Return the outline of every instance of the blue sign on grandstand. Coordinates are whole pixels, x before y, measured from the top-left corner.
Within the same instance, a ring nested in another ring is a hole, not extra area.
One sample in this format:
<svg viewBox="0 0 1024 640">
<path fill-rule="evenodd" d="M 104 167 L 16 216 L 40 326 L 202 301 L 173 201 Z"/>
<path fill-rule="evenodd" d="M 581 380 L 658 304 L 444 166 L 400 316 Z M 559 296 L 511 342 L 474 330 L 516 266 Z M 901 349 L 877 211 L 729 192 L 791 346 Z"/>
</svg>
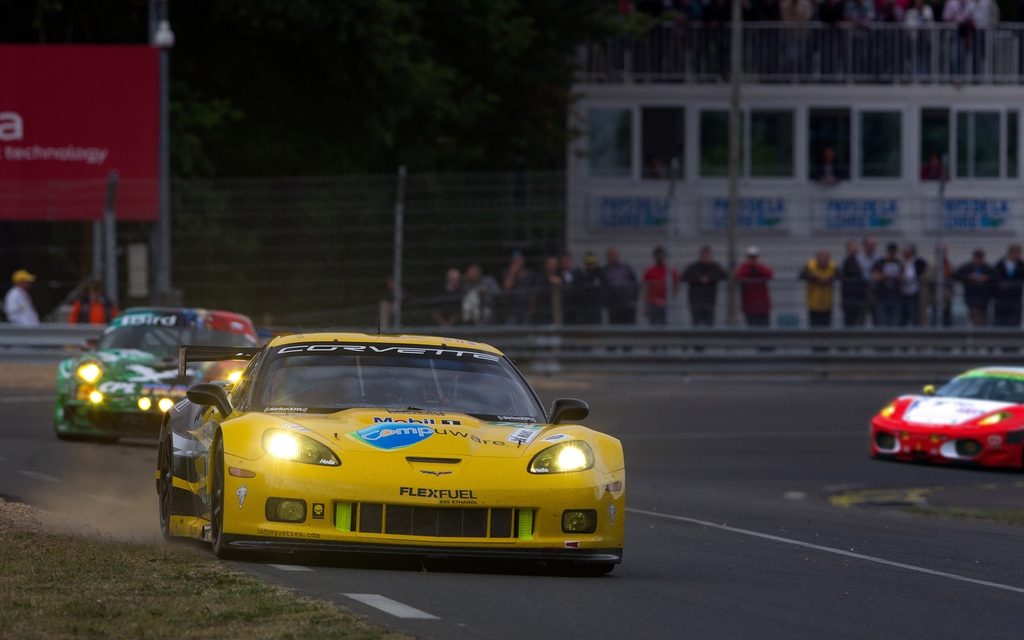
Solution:
<svg viewBox="0 0 1024 640">
<path fill-rule="evenodd" d="M 746 231 L 768 231 L 785 229 L 787 218 L 787 206 L 785 198 L 739 198 L 738 229 Z M 714 198 L 705 202 L 703 221 L 703 229 L 711 231 L 724 231 L 728 229 L 729 213 L 729 201 L 725 198 Z"/>
<path fill-rule="evenodd" d="M 827 198 L 818 202 L 817 230 L 822 231 L 847 232 L 851 231 L 890 230 L 898 226 L 900 211 L 899 202 L 895 199 Z"/>
<path fill-rule="evenodd" d="M 947 232 L 996 232 L 1008 229 L 1011 225 L 1011 208 L 1010 201 L 1006 199 L 952 198 L 945 200 L 940 216 L 935 213 L 940 209 L 935 202 L 929 208 L 929 226 L 931 230 L 941 229 Z"/>
<path fill-rule="evenodd" d="M 659 197 L 627 196 L 594 196 L 590 199 L 591 207 L 591 218 L 593 226 L 598 229 L 643 229 L 664 227 L 668 218 L 671 204 L 669 198 Z"/>
</svg>

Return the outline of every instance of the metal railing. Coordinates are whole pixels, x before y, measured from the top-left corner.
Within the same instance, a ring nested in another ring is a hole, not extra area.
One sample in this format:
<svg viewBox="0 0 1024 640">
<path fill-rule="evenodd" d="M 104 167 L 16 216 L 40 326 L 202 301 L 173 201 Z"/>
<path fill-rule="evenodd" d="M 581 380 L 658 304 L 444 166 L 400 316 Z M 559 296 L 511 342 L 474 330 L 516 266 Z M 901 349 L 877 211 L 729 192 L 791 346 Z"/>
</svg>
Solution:
<svg viewBox="0 0 1024 640">
<path fill-rule="evenodd" d="M 958 30 L 957 25 L 940 23 L 912 28 L 901 23 L 879 23 L 864 27 L 815 23 L 767 23 L 746 23 L 743 28 L 743 80 L 750 82 L 789 82 L 946 83 L 973 82 L 1006 84 L 1021 82 L 1024 51 L 1024 25 L 1011 24 L 970 32 Z M 701 24 L 662 23 L 641 37 L 612 37 L 580 47 L 576 80 L 589 83 L 654 82 L 716 82 L 729 78 L 729 25 L 717 27 Z"/>
<path fill-rule="evenodd" d="M 51 360 L 69 357 L 78 354 L 87 340 L 97 340 L 101 335 L 105 325 L 79 325 L 48 323 L 33 327 L 18 326 L 6 323 L 0 323 L 0 360 Z"/>
</svg>

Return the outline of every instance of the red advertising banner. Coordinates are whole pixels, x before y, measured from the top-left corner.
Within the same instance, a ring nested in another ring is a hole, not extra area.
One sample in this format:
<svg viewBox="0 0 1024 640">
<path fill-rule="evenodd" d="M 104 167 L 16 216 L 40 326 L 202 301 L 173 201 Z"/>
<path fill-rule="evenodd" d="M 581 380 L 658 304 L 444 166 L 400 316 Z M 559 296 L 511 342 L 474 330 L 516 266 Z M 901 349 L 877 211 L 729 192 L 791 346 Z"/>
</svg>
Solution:
<svg viewBox="0 0 1024 640">
<path fill-rule="evenodd" d="M 119 220 L 150 221 L 158 218 L 158 132 L 159 128 L 158 81 L 159 72 L 158 49 L 146 46 L 0 45 L 0 220 L 92 220 L 102 217 L 108 173 L 115 171 L 120 175 L 116 213 Z"/>
</svg>

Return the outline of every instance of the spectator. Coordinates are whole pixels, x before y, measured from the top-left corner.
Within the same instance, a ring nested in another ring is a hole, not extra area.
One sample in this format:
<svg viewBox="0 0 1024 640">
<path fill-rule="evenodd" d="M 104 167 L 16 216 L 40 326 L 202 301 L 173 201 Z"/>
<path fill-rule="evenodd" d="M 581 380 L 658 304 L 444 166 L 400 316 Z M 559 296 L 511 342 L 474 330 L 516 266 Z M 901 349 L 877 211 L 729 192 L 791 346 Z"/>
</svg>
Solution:
<svg viewBox="0 0 1024 640">
<path fill-rule="evenodd" d="M 528 324 L 533 316 L 536 302 L 533 287 L 533 274 L 526 267 L 523 254 L 517 250 L 512 253 L 509 265 L 502 274 L 502 288 L 505 294 L 505 324 Z"/>
<path fill-rule="evenodd" d="M 874 4 L 871 0 L 846 0 L 844 7 L 843 20 L 859 27 L 867 27 L 875 21 L 876 16 Z"/>
<path fill-rule="evenodd" d="M 1024 263 L 1021 259 L 1022 249 L 1019 244 L 1011 244 L 1008 248 L 1006 256 L 995 267 L 994 313 L 993 324 L 997 326 L 1020 327 L 1022 312 L 1022 289 L 1024 289 Z"/>
<path fill-rule="evenodd" d="M 704 7 L 701 0 L 679 0 L 680 7 L 677 13 L 677 18 L 684 26 L 688 26 L 692 23 L 701 21 Z"/>
<path fill-rule="evenodd" d="M 13 287 L 6 293 L 4 300 L 4 311 L 8 321 L 12 324 L 22 326 L 34 326 L 39 324 L 39 318 L 29 294 L 30 289 L 36 278 L 26 270 L 18 269 L 12 276 Z"/>
<path fill-rule="evenodd" d="M 687 266 L 682 275 L 682 280 L 688 284 L 688 298 L 693 326 L 714 326 L 714 314 L 719 282 L 726 279 L 727 275 L 720 265 L 712 261 L 711 247 L 703 246 L 700 250 L 698 260 Z"/>
<path fill-rule="evenodd" d="M 562 282 L 563 314 L 563 324 L 577 324 L 577 313 L 579 300 L 575 284 L 575 274 L 572 264 L 572 256 L 568 253 L 564 253 L 560 259 L 559 265 Z"/>
<path fill-rule="evenodd" d="M 533 319 L 536 324 L 554 324 L 562 322 L 562 279 L 559 272 L 559 263 L 558 258 L 552 256 L 545 259 L 543 267 L 543 273 L 538 280 L 535 288 L 536 298 L 536 309 Z"/>
<path fill-rule="evenodd" d="M 756 0 L 752 6 L 752 12 L 755 20 L 759 21 L 776 22 L 782 20 L 782 9 L 779 0 Z"/>
<path fill-rule="evenodd" d="M 913 4 L 906 10 L 903 21 L 906 27 L 911 28 L 917 28 L 929 26 L 934 23 L 934 14 L 931 6 L 923 0 L 914 0 Z"/>
<path fill-rule="evenodd" d="M 773 278 L 773 272 L 759 261 L 759 250 L 752 246 L 747 249 L 747 260 L 736 269 L 736 275 L 741 287 L 741 296 L 742 308 L 748 326 L 769 326 L 771 304 L 767 282 Z"/>
<path fill-rule="evenodd" d="M 496 279 L 491 276 L 484 275 L 481 266 L 477 264 L 471 264 L 466 270 L 463 276 L 461 309 L 462 315 L 462 322 L 468 324 L 489 324 L 494 322 L 496 317 L 495 302 L 501 294 L 501 288 Z"/>
<path fill-rule="evenodd" d="M 654 264 L 647 268 L 643 276 L 645 311 L 650 325 L 665 325 L 667 320 L 668 289 L 666 280 L 670 277 L 665 260 L 664 248 L 656 247 L 653 252 Z M 678 292 L 680 277 L 674 267 L 671 271 L 672 285 L 672 298 L 674 299 Z"/>
<path fill-rule="evenodd" d="M 941 249 L 942 255 L 943 281 L 941 326 L 952 326 L 951 304 L 953 297 L 953 284 L 955 280 L 955 273 L 949 261 L 947 248 L 944 244 Z M 931 309 L 931 323 L 935 326 L 939 326 L 939 306 L 936 299 L 936 294 L 938 275 L 938 264 L 929 268 L 926 273 L 926 279 L 929 285 L 925 290 L 928 294 L 929 299 L 927 304 Z"/>
<path fill-rule="evenodd" d="M 806 302 L 808 313 L 808 323 L 810 327 L 830 327 L 832 320 L 833 294 L 834 284 L 837 278 L 837 267 L 826 251 L 820 251 L 802 269 L 798 277 L 806 283 Z"/>
<path fill-rule="evenodd" d="M 898 246 L 894 243 L 889 243 L 886 248 L 886 255 L 875 262 L 872 268 L 872 278 L 875 285 L 876 322 L 878 326 L 891 327 L 899 324 L 902 313 L 902 296 L 901 285 L 903 274 L 903 266 L 898 255 Z"/>
<path fill-rule="evenodd" d="M 834 148 L 830 147 L 826 147 L 823 151 L 821 162 L 813 167 L 811 173 L 811 179 L 822 185 L 829 186 L 833 186 L 837 184 L 839 180 L 847 177 L 844 170 L 840 169 L 836 163 L 836 156 Z"/>
<path fill-rule="evenodd" d="M 896 4 L 895 0 L 884 0 L 880 4 L 881 6 L 876 10 L 877 21 L 882 22 L 895 23 L 899 23 L 903 21 L 904 15 L 903 9 Z"/>
<path fill-rule="evenodd" d="M 574 278 L 574 285 L 578 294 L 577 319 L 577 323 L 590 325 L 601 324 L 601 309 L 605 302 L 604 297 L 607 288 L 607 284 L 603 270 L 599 267 L 596 255 L 589 251 L 584 258 L 584 269 L 577 272 Z"/>
<path fill-rule="evenodd" d="M 103 285 L 98 281 L 93 281 L 88 286 L 85 294 L 77 299 L 73 304 L 69 318 L 69 324 L 107 324 L 118 315 L 118 308 L 103 295 Z"/>
<path fill-rule="evenodd" d="M 664 179 L 669 177 L 669 171 L 661 159 L 654 154 L 647 154 L 644 159 L 643 172 L 643 178 L 648 179 Z"/>
<path fill-rule="evenodd" d="M 921 292 L 921 283 L 927 269 L 927 263 L 917 255 L 916 245 L 909 243 L 903 247 L 903 272 L 901 284 L 902 304 L 902 311 L 901 326 L 918 326 L 922 325 L 920 300 Z"/>
<path fill-rule="evenodd" d="M 866 303 L 869 286 L 869 280 L 865 277 L 858 258 L 858 244 L 854 241 L 848 241 L 847 246 L 847 256 L 843 262 L 841 274 L 841 286 L 843 313 L 843 322 L 845 327 L 861 326 L 864 324 L 865 316 L 864 308 Z"/>
<path fill-rule="evenodd" d="M 458 269 L 451 268 L 446 272 L 445 281 L 435 300 L 435 306 L 430 310 L 436 326 L 453 326 L 458 322 L 461 316 L 461 275 Z"/>
<path fill-rule="evenodd" d="M 958 34 L 958 45 L 955 51 L 954 68 L 955 73 L 964 73 L 964 59 L 967 53 L 972 48 L 974 27 L 972 20 L 972 9 L 969 0 L 947 0 L 943 7 L 942 18 L 943 22 L 957 25 Z"/>
<path fill-rule="evenodd" d="M 607 250 L 607 263 L 604 269 L 604 274 L 608 287 L 606 297 L 610 324 L 636 324 L 636 315 L 637 299 L 639 291 L 639 284 L 635 273 L 631 266 L 621 262 L 619 253 L 616 248 L 612 247 Z"/>
<path fill-rule="evenodd" d="M 824 24 L 834 27 L 838 26 L 843 22 L 844 7 L 843 3 L 838 0 L 824 0 L 819 6 L 819 20 Z"/>
<path fill-rule="evenodd" d="M 876 248 L 877 244 L 875 239 L 872 235 L 868 235 L 863 238 L 862 245 L 862 250 L 858 257 L 858 261 L 861 266 L 863 277 L 869 284 L 864 305 L 864 316 L 857 325 L 865 325 L 867 317 L 871 317 L 874 325 L 878 325 L 878 321 L 875 311 L 876 307 L 875 300 L 875 290 L 872 272 L 874 265 L 877 260 L 876 253 Z"/>
<path fill-rule="evenodd" d="M 809 22 L 813 19 L 815 7 L 814 3 L 810 0 L 781 0 L 779 7 L 780 16 L 782 21 L 787 22 L 800 22 L 804 23 Z"/>
<path fill-rule="evenodd" d="M 943 176 L 943 168 L 940 156 L 936 153 L 931 153 L 926 164 L 922 166 L 921 173 L 921 180 L 941 180 Z"/>
<path fill-rule="evenodd" d="M 970 11 L 971 22 L 974 28 L 973 48 L 974 54 L 974 73 L 981 73 L 985 67 L 985 59 L 987 51 L 986 41 L 989 36 L 989 30 L 997 26 L 1001 16 L 996 0 L 967 0 Z"/>
<path fill-rule="evenodd" d="M 703 19 L 708 35 L 708 41 L 718 53 L 713 59 L 718 65 L 718 72 L 723 78 L 728 76 L 730 65 L 730 43 L 731 35 L 725 24 L 731 21 L 731 12 L 732 4 L 730 0 L 711 0 L 704 6 Z M 714 53 L 709 52 L 713 57 Z"/>
<path fill-rule="evenodd" d="M 983 327 L 988 325 L 988 308 L 996 273 L 994 269 L 985 263 L 983 250 L 977 248 L 972 255 L 972 261 L 962 266 L 956 271 L 955 278 L 963 283 L 965 302 L 968 308 L 972 325 L 976 327 Z"/>
</svg>

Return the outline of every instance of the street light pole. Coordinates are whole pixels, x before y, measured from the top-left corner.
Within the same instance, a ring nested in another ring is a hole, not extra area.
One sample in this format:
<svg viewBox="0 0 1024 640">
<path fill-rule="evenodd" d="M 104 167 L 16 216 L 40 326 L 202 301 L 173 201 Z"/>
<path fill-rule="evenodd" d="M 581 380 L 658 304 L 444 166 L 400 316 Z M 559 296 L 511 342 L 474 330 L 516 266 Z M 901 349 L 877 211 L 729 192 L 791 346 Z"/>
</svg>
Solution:
<svg viewBox="0 0 1024 640">
<path fill-rule="evenodd" d="M 730 59 L 731 64 L 730 77 L 729 149 L 728 197 L 729 209 L 727 239 L 728 245 L 727 249 L 729 270 L 727 310 L 727 325 L 734 326 L 738 324 L 738 312 L 737 303 L 738 283 L 736 278 L 737 258 L 737 236 L 739 197 L 739 183 L 741 159 L 741 135 L 740 88 L 742 68 L 742 0 L 732 0 L 731 22 Z"/>
<path fill-rule="evenodd" d="M 169 98 L 169 51 L 174 45 L 175 36 L 169 25 L 167 0 L 149 0 L 150 46 L 159 47 L 159 216 L 157 224 L 153 231 L 154 273 L 154 284 L 151 294 L 151 303 L 162 304 L 165 296 L 171 291 L 171 222 L 170 199 Z"/>
<path fill-rule="evenodd" d="M 943 250 L 943 232 L 945 221 L 945 188 L 948 177 L 949 154 L 943 152 L 939 190 L 936 241 L 936 287 L 934 296 L 933 317 L 933 322 L 936 327 L 943 326 L 945 306 L 945 256 Z"/>
</svg>

